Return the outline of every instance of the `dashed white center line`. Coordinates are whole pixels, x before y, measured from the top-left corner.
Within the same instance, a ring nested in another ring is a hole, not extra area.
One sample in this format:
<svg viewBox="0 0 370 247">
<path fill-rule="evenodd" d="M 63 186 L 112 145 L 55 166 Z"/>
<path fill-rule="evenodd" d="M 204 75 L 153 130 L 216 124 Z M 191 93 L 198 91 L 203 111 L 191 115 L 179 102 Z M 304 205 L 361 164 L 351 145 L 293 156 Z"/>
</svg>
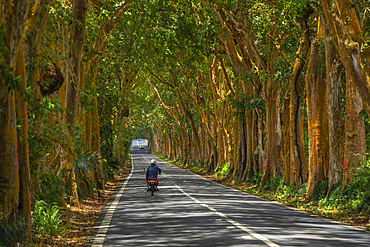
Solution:
<svg viewBox="0 0 370 247">
<path fill-rule="evenodd" d="M 164 175 L 170 182 L 174 184 L 175 187 L 185 195 L 194 201 L 202 206 L 207 208 L 212 211 L 219 216 L 223 218 L 231 224 L 234 225 L 226 227 L 231 229 L 236 227 L 250 234 L 251 236 L 242 236 L 243 239 L 252 239 L 252 235 L 254 238 L 258 239 L 263 242 L 267 245 L 271 247 L 281 247 L 277 244 L 276 244 L 267 238 L 262 235 L 257 233 L 252 230 L 229 218 L 224 214 L 218 211 L 212 207 L 207 205 L 207 204 L 197 199 L 186 192 L 165 175 Z M 216 221 L 220 221 L 223 219 L 216 219 Z"/>
<path fill-rule="evenodd" d="M 252 239 L 252 237 L 250 236 L 242 236 L 243 239 Z"/>
</svg>

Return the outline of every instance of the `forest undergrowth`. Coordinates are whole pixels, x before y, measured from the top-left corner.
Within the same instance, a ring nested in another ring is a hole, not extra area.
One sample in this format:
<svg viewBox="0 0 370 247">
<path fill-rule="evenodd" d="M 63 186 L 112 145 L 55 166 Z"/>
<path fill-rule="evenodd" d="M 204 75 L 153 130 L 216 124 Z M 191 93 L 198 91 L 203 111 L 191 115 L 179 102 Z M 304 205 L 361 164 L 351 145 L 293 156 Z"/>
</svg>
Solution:
<svg viewBox="0 0 370 247">
<path fill-rule="evenodd" d="M 160 153 L 156 153 L 160 158 L 170 163 L 212 180 L 218 183 L 273 201 L 277 201 L 285 205 L 297 208 L 330 219 L 368 230 L 370 230 L 370 189 L 370 160 L 364 161 L 353 173 L 354 175 L 350 183 L 343 188 L 341 182 L 335 184 L 328 195 L 328 182 L 324 181 L 317 186 L 310 198 L 306 195 L 307 187 L 307 182 L 299 187 L 284 184 L 282 176 L 277 176 L 271 179 L 262 187 L 259 186 L 259 180 L 258 176 L 253 175 L 245 182 L 239 181 L 236 175 L 234 178 L 228 164 L 224 164 L 215 172 L 210 172 L 202 165 L 192 162 L 184 166 L 180 160 L 171 160 L 165 157 Z"/>
<path fill-rule="evenodd" d="M 23 239 L 22 243 L 17 243 L 17 246 L 41 246 L 45 247 L 50 246 L 84 246 L 93 230 L 94 223 L 99 217 L 105 205 L 109 202 L 111 197 L 116 191 L 120 184 L 130 172 L 131 168 L 131 163 L 127 161 L 127 165 L 120 167 L 115 173 L 105 184 L 105 190 L 97 192 L 94 197 L 86 196 L 80 203 L 80 207 L 68 207 L 66 210 L 53 203 L 50 204 L 40 200 L 35 205 L 32 214 L 34 227 L 31 240 L 27 240 L 23 223 L 18 221 L 16 225 L 1 225 L 10 233 L 15 232 L 20 236 L 13 236 L 18 240 Z M 18 228 L 18 232 L 13 230 Z"/>
<path fill-rule="evenodd" d="M 62 235 L 58 234 L 51 236 L 43 237 L 41 234 L 35 235 L 35 246 L 84 246 L 90 234 L 92 233 L 95 222 L 99 217 L 106 204 L 109 203 L 110 199 L 114 194 L 122 181 L 123 181 L 130 172 L 131 168 L 131 163 L 129 163 L 125 166 L 120 168 L 109 181 L 105 182 L 105 190 L 94 197 L 86 197 L 80 205 L 80 208 L 70 208 L 62 213 L 62 221 L 60 224 L 60 229 L 65 229 Z"/>
</svg>

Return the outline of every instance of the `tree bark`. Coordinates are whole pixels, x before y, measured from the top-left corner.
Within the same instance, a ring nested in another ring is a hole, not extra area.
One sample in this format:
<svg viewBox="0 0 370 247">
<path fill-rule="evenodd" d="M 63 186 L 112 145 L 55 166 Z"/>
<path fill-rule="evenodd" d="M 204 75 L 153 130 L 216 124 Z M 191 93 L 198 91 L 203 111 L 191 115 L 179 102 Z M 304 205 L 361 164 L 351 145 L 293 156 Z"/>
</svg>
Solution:
<svg viewBox="0 0 370 247">
<path fill-rule="evenodd" d="M 309 143 L 309 176 L 308 181 L 307 194 L 311 196 L 315 186 L 326 179 L 328 164 L 328 155 L 326 150 L 328 150 L 327 143 L 327 135 L 324 117 L 326 116 L 326 87 L 325 83 L 321 78 L 321 74 L 320 70 L 321 66 L 320 61 L 322 60 L 319 56 L 319 45 L 317 39 L 313 39 L 311 46 L 311 55 L 308 66 L 306 78 L 306 89 L 307 97 L 308 119 Z"/>
<path fill-rule="evenodd" d="M 8 181 L 8 190 L 6 194 L 0 193 L 0 197 L 4 199 L 4 204 L 2 205 L 1 216 L 15 222 L 18 215 L 18 199 L 19 185 L 18 174 L 19 164 L 17 158 L 17 143 L 16 120 L 15 91 L 12 89 L 8 91 L 8 82 L 3 75 L 0 79 L 0 140 L 0 166 L 1 176 Z M 26 16 L 29 8 L 30 2 L 26 0 L 16 0 L 12 1 L 0 1 L 0 8 L 1 12 L 0 19 L 0 25 L 4 31 L 2 35 L 4 44 L 7 49 L 2 49 L 2 62 L 5 67 L 5 72 L 13 76 L 11 69 L 16 67 L 16 61 L 21 51 L 21 44 L 25 28 L 26 20 Z"/>
<path fill-rule="evenodd" d="M 16 119 L 15 98 L 15 94 L 13 90 L 9 93 L 7 89 L 4 85 L 4 81 L 1 81 L 0 92 L 0 106 L 2 110 L 0 114 L 0 158 L 1 156 L 0 163 L 1 177 L 10 181 L 6 184 L 9 188 L 6 194 L 0 193 L 0 197 L 4 199 L 4 203 L 2 206 L 3 217 L 8 216 L 11 221 L 16 221 L 18 212 L 17 210 L 18 204 L 17 184 L 16 183 L 18 172 L 18 164 L 16 161 Z"/>
<path fill-rule="evenodd" d="M 246 120 L 246 137 L 245 135 L 246 141 L 246 150 L 245 148 L 246 154 L 245 165 L 246 169 L 245 169 L 243 177 L 243 181 L 247 180 L 250 174 L 252 168 L 253 156 L 253 151 L 254 153 L 253 146 L 253 114 L 252 110 L 249 110 L 246 114 L 245 118 Z M 252 95 L 253 93 L 252 83 L 247 83 L 246 88 L 246 92 L 248 95 Z M 254 173 L 257 171 L 253 171 Z"/>
<path fill-rule="evenodd" d="M 290 95 L 290 91 L 286 93 L 286 94 L 283 101 L 282 116 L 283 124 L 283 132 L 284 150 L 283 171 L 283 183 L 286 184 L 292 184 L 291 173 L 292 175 L 292 165 L 291 158 L 290 129 Z"/>
<path fill-rule="evenodd" d="M 264 97 L 266 104 L 266 157 L 264 173 L 261 182 L 262 187 L 267 181 L 269 179 L 275 176 L 276 172 L 276 166 L 282 162 L 281 151 L 281 128 L 279 107 L 280 95 L 280 88 L 272 79 L 268 78 L 265 82 Z"/>
<path fill-rule="evenodd" d="M 30 67 L 32 68 L 27 70 L 27 80 L 31 85 L 33 97 L 34 102 L 36 103 L 36 107 L 42 101 L 42 97 L 39 84 L 38 84 L 40 76 L 40 47 L 42 38 L 46 25 L 47 19 L 49 15 L 49 0 L 43 0 L 41 1 L 35 1 L 35 5 L 33 7 L 32 14 L 28 20 L 28 24 L 25 41 L 26 57 L 26 62 L 33 66 Z M 37 118 L 37 123 L 33 127 L 35 131 L 35 134 L 41 136 L 42 131 L 42 127 L 41 116 L 39 115 L 35 117 Z M 33 193 L 39 194 L 39 183 L 38 178 L 32 177 Z M 38 176 L 41 168 L 41 161 L 37 159 L 34 163 L 37 165 L 37 169 L 36 173 Z"/>
<path fill-rule="evenodd" d="M 79 90 L 81 61 L 83 48 L 85 39 L 86 25 L 87 0 L 73 0 L 72 7 L 72 13 L 75 18 L 73 22 L 73 30 L 71 36 L 71 57 L 70 68 L 72 72 L 70 76 L 69 82 L 67 90 L 67 98 L 66 107 L 67 121 L 70 135 L 73 137 L 75 135 L 76 125 L 76 121 L 79 98 Z M 75 180 L 74 167 L 74 157 L 73 159 L 68 159 L 71 163 L 67 165 L 70 173 L 71 185 L 71 193 L 70 202 L 71 206 L 79 207 L 78 195 L 77 190 L 77 185 Z M 70 148 L 71 153 L 73 153 L 74 144 L 68 148 Z M 71 154 L 71 158 L 74 156 Z"/>
<path fill-rule="evenodd" d="M 72 14 L 75 18 L 73 22 L 73 30 L 71 36 L 71 58 L 70 67 L 71 71 L 72 71 L 67 90 L 67 120 L 69 129 L 71 136 L 74 136 L 76 127 L 76 116 L 78 107 L 79 97 L 80 70 L 81 66 L 81 61 L 85 38 L 86 26 L 87 0 L 73 0 Z"/>
<path fill-rule="evenodd" d="M 247 136 L 246 131 L 247 133 L 246 127 L 247 129 L 246 122 L 246 118 L 245 115 L 241 121 L 240 134 L 239 150 L 239 163 L 237 171 L 238 173 L 238 179 L 240 179 L 244 176 L 246 164 L 247 156 L 246 158 L 247 150 Z"/>
<path fill-rule="evenodd" d="M 344 124 L 342 118 L 340 102 L 340 86 L 341 78 L 340 78 L 343 67 L 342 62 L 336 60 L 337 55 L 335 47 L 328 35 L 329 35 L 325 22 L 321 22 L 323 25 L 323 29 L 325 48 L 326 70 L 327 94 L 327 105 L 329 128 L 329 162 L 331 169 L 329 169 L 329 191 L 331 190 L 332 186 L 341 180 L 342 176 L 344 152 L 344 131 L 343 133 Z"/>
<path fill-rule="evenodd" d="M 366 151 L 365 130 L 364 121 L 361 116 L 361 112 L 363 107 L 362 100 L 359 93 L 354 84 L 348 76 L 346 76 L 347 81 L 346 86 L 346 108 L 345 131 L 345 151 L 343 167 L 341 165 L 340 169 L 343 173 L 342 190 L 348 183 L 352 175 L 352 169 L 356 168 L 360 163 L 366 156 Z"/>
<path fill-rule="evenodd" d="M 19 207 L 19 212 L 27 226 L 27 231 L 29 236 L 31 236 L 31 189 L 31 181 L 29 161 L 28 125 L 27 102 L 25 98 L 21 97 L 19 93 L 17 93 L 16 100 L 16 107 L 17 117 L 22 122 L 18 123 L 21 126 L 18 128 L 17 137 L 17 149 L 19 165 L 20 192 L 19 195 L 20 200 Z M 20 76 L 21 80 L 21 85 L 24 90 L 28 89 L 27 88 L 26 75 L 24 53 L 24 49 L 21 49 L 19 55 L 15 72 L 15 77 Z"/>
<path fill-rule="evenodd" d="M 298 188 L 302 184 L 307 181 L 307 168 L 305 156 L 304 139 L 302 118 L 300 112 L 299 112 L 304 86 L 301 80 L 301 75 L 305 62 L 306 55 L 308 51 L 309 44 L 302 39 L 298 54 L 299 52 L 300 57 L 295 60 L 293 71 L 290 78 L 290 123 L 289 121 L 290 127 L 290 142 L 290 150 L 292 166 L 292 174 L 291 183 L 294 182 Z"/>
<path fill-rule="evenodd" d="M 343 0 L 339 1 L 333 0 L 321 0 L 322 12 L 329 31 L 329 34 L 340 56 L 345 68 L 345 70 L 349 77 L 356 86 L 363 100 L 365 108 L 368 114 L 370 114 L 370 68 L 365 62 L 368 58 L 369 48 L 365 49 L 362 53 L 361 46 L 363 42 L 363 38 L 361 29 L 355 10 L 356 6 L 352 0 Z"/>
</svg>

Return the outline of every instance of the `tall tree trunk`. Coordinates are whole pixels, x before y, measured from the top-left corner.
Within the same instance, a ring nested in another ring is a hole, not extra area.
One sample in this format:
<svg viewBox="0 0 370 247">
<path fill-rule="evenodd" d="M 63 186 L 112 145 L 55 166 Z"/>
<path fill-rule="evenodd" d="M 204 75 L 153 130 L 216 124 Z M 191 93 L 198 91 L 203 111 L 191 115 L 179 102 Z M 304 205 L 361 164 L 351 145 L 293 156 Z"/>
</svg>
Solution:
<svg viewBox="0 0 370 247">
<path fill-rule="evenodd" d="M 26 62 L 32 65 L 30 69 L 27 70 L 27 80 L 31 85 L 33 97 L 34 102 L 36 107 L 41 102 L 42 98 L 40 88 L 38 84 L 39 78 L 39 68 L 40 64 L 39 60 L 40 48 L 40 44 L 42 36 L 40 33 L 42 33 L 44 29 L 46 21 L 46 17 L 43 21 L 42 13 L 36 10 L 40 7 L 43 13 L 45 10 L 39 4 L 34 7 L 33 15 L 30 18 L 28 22 L 28 27 L 25 40 L 26 58 Z M 37 176 L 32 178 L 32 192 L 39 195 L 39 180 L 37 177 L 39 174 L 41 168 L 41 164 L 40 160 L 36 160 L 33 162 L 37 165 L 36 172 Z M 34 130 L 36 135 L 41 136 L 42 128 L 41 117 L 39 113 L 36 117 L 37 123 L 32 126 Z"/>
<path fill-rule="evenodd" d="M 93 108 L 94 108 L 92 113 L 91 114 L 92 119 L 91 124 L 91 146 L 93 151 L 97 152 L 98 156 L 96 161 L 97 161 L 98 166 L 94 170 L 95 178 L 97 185 L 99 189 L 103 190 L 105 189 L 104 176 L 104 166 L 102 160 L 101 152 L 100 131 L 100 124 L 97 97 L 98 96 L 94 95 L 92 100 Z"/>
<path fill-rule="evenodd" d="M 16 181 L 18 174 L 18 165 L 16 162 L 16 120 L 15 97 L 14 91 L 8 92 L 8 88 L 4 86 L 5 83 L 2 78 L 0 89 L 0 106 L 2 110 L 0 114 L 0 162 L 1 177 L 8 180 L 7 186 L 9 186 L 8 192 L 4 194 L 0 192 L 0 197 L 5 199 L 1 212 L 3 213 L 2 217 L 9 216 L 9 220 L 15 221 L 17 217 L 18 198 Z"/>
<path fill-rule="evenodd" d="M 75 134 L 76 128 L 76 118 L 79 100 L 79 90 L 81 61 L 83 48 L 85 39 L 86 25 L 87 0 L 73 0 L 72 7 L 72 13 L 75 18 L 73 22 L 73 29 L 71 37 L 71 61 L 70 66 L 72 73 L 71 72 L 67 92 L 67 98 L 66 107 L 67 121 L 70 134 L 72 138 Z M 68 169 L 70 174 L 71 184 L 71 193 L 70 202 L 71 206 L 79 207 L 78 195 L 77 190 L 77 184 L 75 180 L 74 167 L 74 158 L 70 159 L 76 155 L 72 155 L 74 147 L 74 143 L 70 143 L 70 154 L 71 158 L 69 159 L 70 164 L 67 164 Z"/>
<path fill-rule="evenodd" d="M 248 171 L 247 171 L 248 173 L 251 172 L 253 159 L 253 151 L 254 153 L 253 146 L 253 112 L 251 111 L 250 110 L 247 114 L 247 125 L 246 123 L 247 129 L 247 153 L 246 166 Z M 247 173 L 246 179 L 248 178 L 248 174 Z M 254 171 L 253 171 L 254 173 L 256 172 Z"/>
<path fill-rule="evenodd" d="M 242 179 L 246 165 L 246 161 L 247 159 L 246 154 L 247 156 L 247 144 L 246 125 L 246 117 L 244 116 L 241 122 L 241 125 L 240 130 L 241 128 L 240 134 L 239 153 L 239 163 L 240 165 L 238 167 L 238 179 Z"/>
<path fill-rule="evenodd" d="M 368 58 L 370 51 L 369 47 L 361 51 L 363 42 L 363 36 L 359 21 L 355 11 L 356 4 L 351 0 L 343 0 L 339 1 L 333 0 L 321 0 L 322 12 L 329 31 L 330 36 L 340 55 L 342 61 L 345 67 L 346 72 L 356 86 L 363 100 L 365 108 L 368 114 L 370 114 L 370 67 L 366 61 Z"/>
<path fill-rule="evenodd" d="M 302 184 L 307 181 L 307 166 L 305 156 L 304 139 L 302 118 L 299 111 L 302 98 L 302 94 L 304 89 L 304 85 L 301 79 L 301 74 L 306 61 L 305 59 L 309 49 L 308 46 L 310 45 L 302 39 L 298 52 L 300 57 L 295 60 L 293 71 L 290 78 L 290 143 L 290 150 L 292 166 L 293 169 L 291 183 L 294 182 L 298 188 Z"/>
<path fill-rule="evenodd" d="M 258 111 L 259 110 L 255 109 L 253 111 L 253 127 L 252 131 L 253 139 L 253 161 L 252 165 L 255 175 L 256 176 L 260 174 L 261 172 L 261 170 L 259 168 L 259 156 L 261 155 L 255 154 L 254 153 L 255 149 L 259 146 L 260 143 L 259 138 L 260 135 L 258 134 L 260 133 L 259 128 L 259 116 Z"/>
<path fill-rule="evenodd" d="M 18 169 L 19 164 L 17 160 L 17 142 L 15 94 L 14 90 L 8 90 L 9 83 L 3 75 L 0 79 L 0 109 L 2 109 L 0 113 L 0 166 L 1 176 L 9 182 L 7 185 L 9 186 L 8 192 L 4 194 L 0 192 L 0 197 L 5 199 L 1 212 L 3 217 L 7 216 L 9 220 L 16 221 L 18 214 L 18 194 L 19 190 Z M 4 73 L 12 73 L 10 69 L 16 67 L 16 59 L 19 58 L 19 52 L 21 52 L 22 42 L 26 21 L 26 15 L 28 11 L 30 2 L 26 0 L 16 0 L 12 1 L 0 1 L 0 8 L 1 12 L 0 19 L 0 25 L 5 32 L 1 35 L 6 49 L 1 50 L 2 62 L 6 67 Z"/>
<path fill-rule="evenodd" d="M 67 92 L 67 120 L 69 125 L 69 129 L 72 136 L 74 136 L 76 127 L 76 116 L 78 107 L 79 97 L 80 70 L 81 66 L 81 61 L 84 43 L 85 39 L 86 25 L 87 0 L 73 0 L 72 14 L 73 14 L 75 18 L 73 22 L 73 29 L 71 37 L 71 58 L 70 69 L 72 70 L 71 77 L 69 81 Z"/>
<path fill-rule="evenodd" d="M 291 94 L 287 93 L 284 98 L 283 103 L 282 114 L 283 126 L 284 151 L 283 172 L 284 170 L 283 179 L 283 183 L 286 184 L 291 184 L 292 182 L 291 176 L 292 172 L 291 152 L 290 137 L 290 95 Z"/>
<path fill-rule="evenodd" d="M 343 176 L 342 189 L 350 181 L 351 175 L 351 170 L 357 167 L 361 161 L 365 158 L 366 152 L 365 129 L 364 125 L 364 121 L 361 116 L 362 104 L 362 100 L 359 93 L 354 84 L 349 76 L 346 76 L 347 83 L 346 86 L 346 108 L 345 131 L 345 153 L 343 167 Z"/>
<path fill-rule="evenodd" d="M 281 133 L 280 114 L 279 110 L 280 92 L 280 88 L 272 79 L 268 78 L 265 82 L 264 97 L 266 104 L 266 159 L 264 173 L 261 182 L 262 187 L 267 181 L 269 179 L 275 176 L 276 172 L 276 167 L 279 162 L 282 162 L 281 153 Z"/>
<path fill-rule="evenodd" d="M 308 66 L 306 78 L 306 89 L 307 97 L 308 119 L 309 143 L 309 175 L 308 182 L 307 193 L 310 197 L 315 186 L 326 179 L 326 174 L 328 165 L 328 161 L 326 152 L 327 148 L 327 138 L 325 128 L 324 118 L 326 114 L 326 87 L 325 83 L 321 78 L 321 74 L 320 69 L 322 65 L 320 63 L 321 60 L 319 56 L 319 46 L 318 42 L 315 38 L 311 45 L 311 55 Z"/>
<path fill-rule="evenodd" d="M 237 146 L 239 142 L 240 135 L 239 134 L 239 122 L 237 117 L 235 116 L 233 120 L 232 133 L 232 156 L 231 167 L 231 171 L 233 172 L 230 178 L 234 178 L 235 172 L 235 170 L 239 164 L 239 159 L 238 155 Z"/>
<path fill-rule="evenodd" d="M 20 191 L 19 196 L 20 200 L 19 207 L 19 212 L 27 226 L 27 231 L 29 236 L 31 236 L 31 195 L 30 186 L 31 178 L 30 173 L 29 158 L 28 125 L 27 102 L 25 98 L 21 97 L 18 92 L 16 99 L 16 105 L 17 119 L 21 119 L 19 124 L 20 126 L 17 133 L 17 149 L 19 165 Z M 19 55 L 15 72 L 16 77 L 20 75 L 21 81 L 21 85 L 24 90 L 28 89 L 27 88 L 26 75 L 24 55 L 24 51 L 22 48 Z"/>
<path fill-rule="evenodd" d="M 342 118 L 340 102 L 340 90 L 341 74 L 343 67 L 341 61 L 336 61 L 337 55 L 335 47 L 328 35 L 329 35 L 325 22 L 321 22 L 323 25 L 323 29 L 325 48 L 326 70 L 327 94 L 327 105 L 329 128 L 329 162 L 331 169 L 329 169 L 329 191 L 331 190 L 332 186 L 342 179 L 342 175 L 344 155 L 344 134 L 343 130 L 344 124 Z"/>
<path fill-rule="evenodd" d="M 97 96 L 98 95 L 94 94 L 91 100 L 91 104 L 93 109 L 88 113 L 90 119 L 86 121 L 88 125 L 88 129 L 92 135 L 87 138 L 89 144 L 91 142 L 91 150 L 97 153 L 97 157 L 96 162 L 98 164 L 96 168 L 94 168 L 94 177 L 98 188 L 102 190 L 106 189 L 105 188 L 104 177 L 104 167 L 101 156 L 100 127 L 99 112 Z M 89 70 L 89 79 L 91 83 L 93 92 L 96 89 L 96 83 L 95 81 L 97 76 L 99 60 L 95 59 L 90 62 L 88 72 Z"/>
<path fill-rule="evenodd" d="M 249 174 L 252 170 L 253 152 L 253 113 L 250 109 L 246 114 L 246 155 L 245 166 L 246 168 L 244 172 L 243 178 L 242 180 L 244 181 L 248 179 Z M 252 95 L 253 94 L 253 90 L 252 83 L 248 83 L 246 86 L 246 91 L 248 95 Z"/>
<path fill-rule="evenodd" d="M 167 139 L 168 141 L 167 137 L 167 133 L 164 133 L 163 138 L 164 147 L 163 150 L 163 155 L 166 159 L 167 158 L 169 157 L 168 152 L 168 144 Z"/>
<path fill-rule="evenodd" d="M 208 123 L 202 123 L 204 124 L 200 124 L 201 135 L 202 141 L 202 158 L 203 156 L 206 160 L 206 158 L 209 157 L 208 149 L 207 145 L 208 147 L 208 137 L 205 129 L 205 125 Z"/>
</svg>

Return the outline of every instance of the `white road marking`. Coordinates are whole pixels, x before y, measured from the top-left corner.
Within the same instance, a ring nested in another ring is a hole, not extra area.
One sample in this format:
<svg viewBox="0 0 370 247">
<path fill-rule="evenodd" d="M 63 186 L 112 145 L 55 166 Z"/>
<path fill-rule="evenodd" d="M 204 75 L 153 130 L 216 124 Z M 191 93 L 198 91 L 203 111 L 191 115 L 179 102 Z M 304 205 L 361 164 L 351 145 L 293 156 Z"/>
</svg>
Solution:
<svg viewBox="0 0 370 247">
<path fill-rule="evenodd" d="M 92 247 L 102 247 L 113 215 L 113 213 L 124 191 L 127 184 L 133 173 L 134 169 L 134 164 L 132 158 L 132 168 L 131 172 L 125 181 L 122 187 L 116 197 L 114 201 L 109 208 L 103 220 L 102 225 L 98 228 L 100 228 L 93 242 Z M 262 235 L 257 233 L 252 230 L 229 218 L 224 214 L 218 211 L 212 207 L 201 201 L 195 198 L 186 192 L 180 187 L 176 184 L 164 174 L 164 175 L 170 182 L 174 184 L 175 187 L 185 195 L 194 201 L 202 206 L 207 208 L 212 211 L 219 216 L 226 219 L 230 223 L 236 227 L 248 233 L 254 237 L 260 240 L 266 244 L 271 247 L 281 247 Z M 242 236 L 243 239 L 252 239 L 252 237 L 248 236 Z M 226 228 L 231 228 L 230 226 Z M 144 156 L 143 157 L 147 160 Z"/>
<path fill-rule="evenodd" d="M 257 233 L 250 229 L 231 219 L 229 217 L 213 208 L 214 207 L 209 206 L 205 203 L 197 199 L 186 192 L 165 175 L 164 176 L 172 183 L 173 183 L 175 187 L 185 195 L 194 201 L 202 206 L 207 208 L 212 211 L 219 216 L 226 219 L 229 223 L 238 228 L 248 233 L 257 239 L 261 240 L 263 242 L 267 245 L 271 247 L 281 247 L 262 235 Z M 242 236 L 242 238 L 246 239 L 246 236 Z M 229 228 L 233 228 L 231 227 L 226 227 Z"/>
<path fill-rule="evenodd" d="M 243 239 L 252 239 L 252 237 L 250 236 L 242 236 Z"/>
<path fill-rule="evenodd" d="M 95 237 L 91 246 L 94 247 L 102 247 L 109 227 L 115 210 L 126 187 L 128 183 L 128 182 L 132 175 L 134 170 L 134 165 L 132 157 L 131 160 L 132 168 L 130 173 L 127 178 L 126 178 L 124 183 L 115 198 L 111 205 L 109 207 L 105 215 L 101 224 L 98 228 L 99 228 L 98 232 Z"/>
</svg>

